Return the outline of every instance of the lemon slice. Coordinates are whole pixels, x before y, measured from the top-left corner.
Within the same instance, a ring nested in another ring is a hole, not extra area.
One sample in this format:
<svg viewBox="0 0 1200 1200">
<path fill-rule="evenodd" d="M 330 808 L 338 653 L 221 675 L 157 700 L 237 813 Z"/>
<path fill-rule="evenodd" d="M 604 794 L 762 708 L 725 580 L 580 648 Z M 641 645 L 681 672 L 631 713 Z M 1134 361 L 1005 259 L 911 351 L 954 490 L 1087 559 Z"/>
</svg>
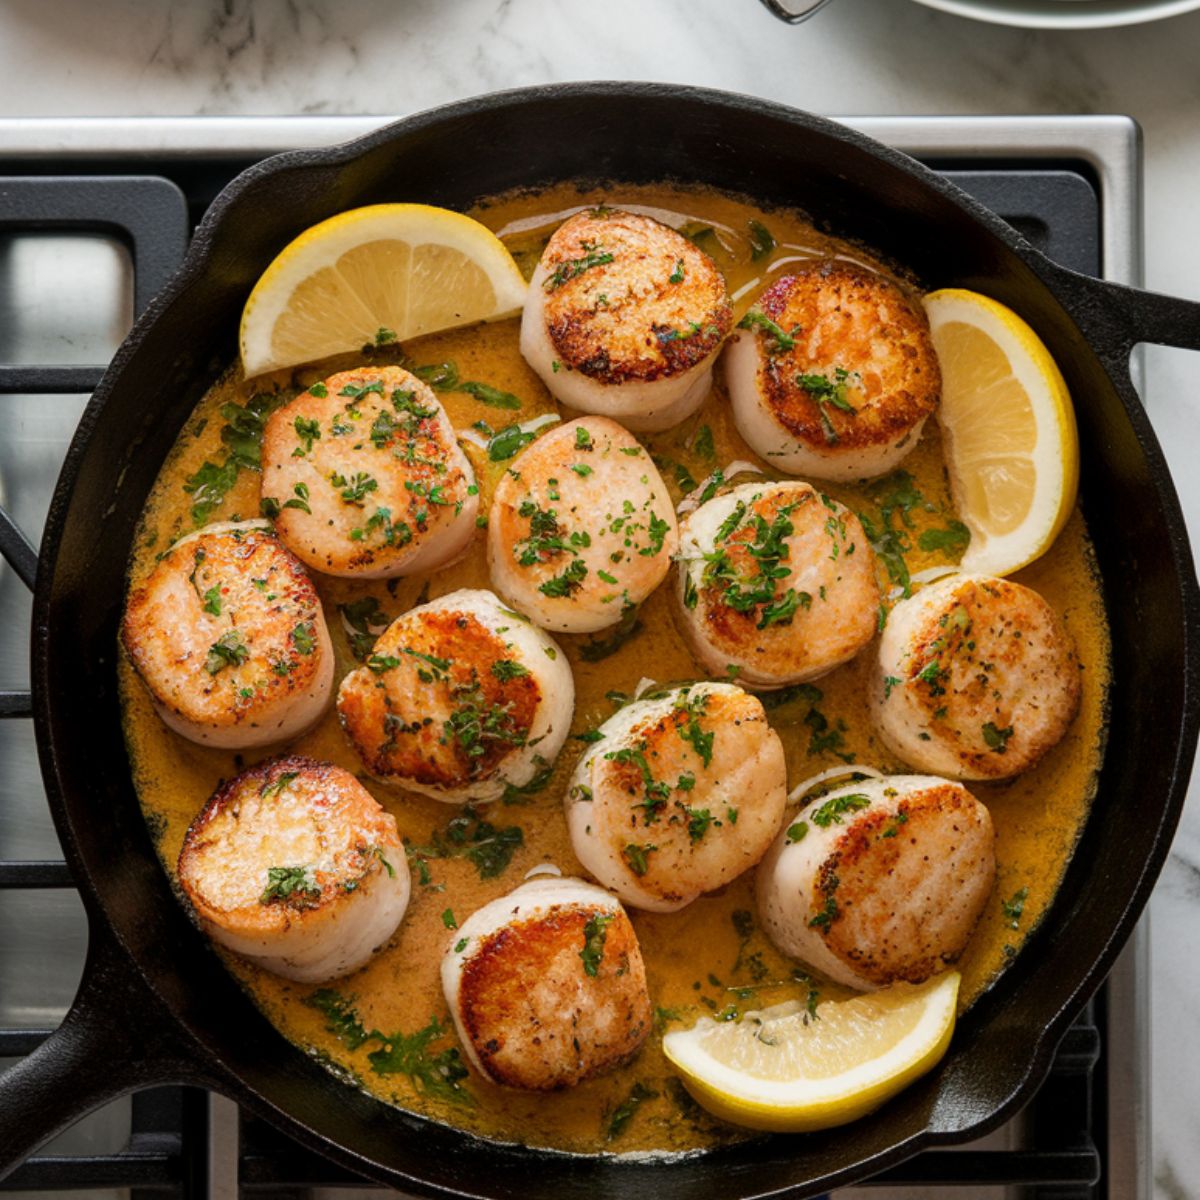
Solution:
<svg viewBox="0 0 1200 1200">
<path fill-rule="evenodd" d="M 960 516 L 971 532 L 971 541 L 961 563 L 962 570 L 1004 576 L 1039 557 L 1050 546 L 1073 510 L 1078 482 L 1078 440 L 1072 403 L 1064 379 L 1043 343 L 1021 317 L 984 295 L 961 289 L 943 289 L 926 296 L 925 307 L 944 380 L 940 416 L 953 498 Z"/>
<path fill-rule="evenodd" d="M 527 285 L 507 249 L 489 229 L 461 213 L 422 204 L 382 204 L 349 210 L 308 229 L 282 250 L 256 283 L 243 311 L 240 332 L 241 355 L 247 377 L 347 352 L 378 340 L 400 341 L 478 321 L 513 315 L 523 304 Z"/>
<path fill-rule="evenodd" d="M 690 1030 L 671 1031 L 663 1040 L 663 1050 L 696 1100 L 716 1115 L 735 1124 L 774 1131 L 815 1131 L 861 1118 L 934 1066 L 943 1056 L 953 1032 L 960 975 L 949 971 L 920 986 L 898 984 L 874 993 L 817 1005 L 815 1019 L 799 1001 L 791 1001 L 745 1015 L 737 1024 L 702 1019 Z"/>
</svg>

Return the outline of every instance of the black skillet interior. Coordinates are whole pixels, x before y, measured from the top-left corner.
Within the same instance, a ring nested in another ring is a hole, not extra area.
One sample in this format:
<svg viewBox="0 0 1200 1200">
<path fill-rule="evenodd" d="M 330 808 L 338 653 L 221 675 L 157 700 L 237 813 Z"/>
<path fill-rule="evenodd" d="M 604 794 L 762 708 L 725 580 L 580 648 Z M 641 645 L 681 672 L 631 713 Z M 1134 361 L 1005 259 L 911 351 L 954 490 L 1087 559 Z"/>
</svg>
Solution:
<svg viewBox="0 0 1200 1200">
<path fill-rule="evenodd" d="M 216 201 L 181 272 L 122 348 L 85 415 L 48 520 L 35 606 L 34 676 L 39 738 L 51 802 L 98 937 L 111 927 L 122 945 L 108 975 L 139 976 L 159 998 L 128 1012 L 130 987 L 91 987 L 74 1023 L 77 1032 L 107 1023 L 128 1055 L 104 1053 L 124 1086 L 156 1074 L 204 1077 L 299 1137 L 381 1181 L 419 1193 L 555 1199 L 652 1193 L 666 1200 L 815 1192 L 871 1173 L 932 1143 L 957 1141 L 999 1123 L 1031 1094 L 1070 1018 L 1111 965 L 1148 895 L 1178 818 L 1196 736 L 1195 580 L 1184 528 L 1167 471 L 1125 372 L 1131 325 L 1111 297 L 1053 267 L 967 198 L 908 160 L 828 122 L 748 98 L 655 85 L 581 84 L 502 94 L 406 120 L 344 149 L 280 156 L 247 172 Z M 1048 922 L 994 990 L 963 1020 L 942 1067 L 868 1119 L 821 1135 L 772 1137 L 669 1165 L 572 1158 L 488 1145 L 395 1111 L 336 1081 L 278 1034 L 225 973 L 177 904 L 156 860 L 130 783 L 115 688 L 116 631 L 131 540 L 145 498 L 180 427 L 217 372 L 235 356 L 239 311 L 259 272 L 293 235 L 335 212 L 367 203 L 410 199 L 461 209 L 489 193 L 569 179 L 694 181 L 805 209 L 815 218 L 907 265 L 930 287 L 957 284 L 990 293 L 1030 319 L 1059 361 L 1077 401 L 1083 457 L 1082 497 L 1101 563 L 1114 641 L 1112 734 L 1096 807 Z M 1065 305 L 1071 303 L 1105 339 L 1106 371 Z M 0 1123 L 14 1110 L 16 1098 L 0 1090 Z"/>
</svg>

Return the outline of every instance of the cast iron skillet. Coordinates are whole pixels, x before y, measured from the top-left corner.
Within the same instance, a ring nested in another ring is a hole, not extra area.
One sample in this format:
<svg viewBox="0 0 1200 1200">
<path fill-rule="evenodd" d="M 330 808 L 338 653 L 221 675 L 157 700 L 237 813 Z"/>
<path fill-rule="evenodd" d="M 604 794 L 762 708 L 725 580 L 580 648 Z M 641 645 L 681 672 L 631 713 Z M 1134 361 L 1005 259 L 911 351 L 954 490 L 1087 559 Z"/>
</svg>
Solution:
<svg viewBox="0 0 1200 1200">
<path fill-rule="evenodd" d="M 1031 1096 L 1071 1018 L 1106 974 L 1136 921 L 1164 859 L 1184 799 L 1197 733 L 1199 592 L 1175 491 L 1127 371 L 1131 347 L 1149 340 L 1200 349 L 1200 306 L 1098 282 L 1051 263 L 970 198 L 909 158 L 823 119 L 754 99 L 670 85 L 574 84 L 502 93 L 418 115 L 337 149 L 279 155 L 243 173 L 213 204 L 179 273 L 137 324 L 95 392 L 67 457 L 46 525 L 34 607 L 33 680 L 39 750 L 56 824 L 90 918 L 92 942 L 78 998 L 59 1031 L 0 1080 L 0 1173 L 101 1101 L 153 1083 L 184 1080 L 214 1087 L 330 1157 L 384 1183 L 419 1194 L 547 1200 L 645 1195 L 671 1200 L 814 1193 L 871 1174 L 926 1147 L 962 1141 L 1001 1123 Z M 302 229 L 349 206 L 404 199 L 461 208 L 507 188 L 573 179 L 699 182 L 806 209 L 816 220 L 910 266 L 929 287 L 956 284 L 986 292 L 1022 313 L 1048 343 L 1076 398 L 1082 448 L 1082 496 L 1099 557 L 1114 640 L 1111 737 L 1094 810 L 1049 918 L 996 988 L 965 1017 L 940 1068 L 866 1120 L 820 1135 L 774 1136 L 667 1165 L 572 1157 L 491 1145 L 394 1110 L 339 1082 L 275 1031 L 223 969 L 173 896 L 140 814 L 123 745 L 114 665 L 126 567 L 135 524 L 164 457 L 196 402 L 236 350 L 237 318 L 253 282 L 278 250 Z"/>
</svg>

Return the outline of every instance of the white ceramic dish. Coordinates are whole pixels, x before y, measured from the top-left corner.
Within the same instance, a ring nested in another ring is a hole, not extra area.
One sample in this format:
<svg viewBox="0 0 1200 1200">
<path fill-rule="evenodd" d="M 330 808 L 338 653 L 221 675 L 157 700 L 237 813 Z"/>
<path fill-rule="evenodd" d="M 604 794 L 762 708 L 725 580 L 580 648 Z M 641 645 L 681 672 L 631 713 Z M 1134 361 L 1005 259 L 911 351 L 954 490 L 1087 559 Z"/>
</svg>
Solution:
<svg viewBox="0 0 1200 1200">
<path fill-rule="evenodd" d="M 916 0 L 928 7 L 990 23 L 1029 28 L 1058 29 L 1101 28 L 1146 23 L 1200 9 L 1200 0 Z M 767 9 L 789 23 L 801 23 L 814 15 L 830 0 L 761 0 Z"/>
<path fill-rule="evenodd" d="M 1137 24 L 1163 19 L 1200 9 L 1200 0 L 916 0 L 928 7 L 990 23 L 1031 28 L 1056 29 L 1085 29 Z"/>
</svg>

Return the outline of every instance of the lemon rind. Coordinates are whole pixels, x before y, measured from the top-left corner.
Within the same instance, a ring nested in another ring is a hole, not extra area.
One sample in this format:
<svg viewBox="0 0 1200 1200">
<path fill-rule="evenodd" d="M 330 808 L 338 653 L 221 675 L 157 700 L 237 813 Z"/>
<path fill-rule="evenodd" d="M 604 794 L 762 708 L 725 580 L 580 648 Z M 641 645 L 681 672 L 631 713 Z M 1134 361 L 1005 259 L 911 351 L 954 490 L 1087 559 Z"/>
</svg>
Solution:
<svg viewBox="0 0 1200 1200">
<path fill-rule="evenodd" d="M 915 1028 L 880 1057 L 823 1080 L 777 1081 L 754 1078 L 751 1086 L 746 1086 L 747 1075 L 714 1059 L 701 1046 L 704 1030 L 716 1024 L 705 1018 L 692 1029 L 673 1032 L 663 1040 L 664 1053 L 682 1075 L 687 1088 L 702 1105 L 728 1120 L 757 1128 L 798 1131 L 831 1127 L 866 1114 L 938 1064 L 948 1046 L 954 1030 L 959 976 L 952 972 L 942 977 L 918 999 L 925 1007 Z"/>
<path fill-rule="evenodd" d="M 305 230 L 283 248 L 258 279 L 244 307 L 239 332 L 239 344 L 246 373 L 251 376 L 297 364 L 272 362 L 269 352 L 273 330 L 297 286 L 316 272 L 337 262 L 348 251 L 372 241 L 403 240 L 415 245 L 436 245 L 460 252 L 482 268 L 495 292 L 496 306 L 486 314 L 468 314 L 458 324 L 469 324 L 482 319 L 499 320 L 516 314 L 523 306 L 527 285 L 506 247 L 492 231 L 464 214 L 423 204 L 396 203 L 366 206 L 340 213 Z M 261 353 L 247 355 L 247 347 L 262 347 Z M 410 334 L 396 331 L 401 341 Z"/>
<path fill-rule="evenodd" d="M 1029 396 L 1037 419 L 1039 439 L 1032 455 L 1038 483 L 1029 512 L 1045 514 L 1032 530 L 1029 521 L 1002 537 L 989 536 L 959 504 L 959 514 L 973 537 L 960 565 L 962 570 L 1003 576 L 1011 574 L 1039 558 L 1055 540 L 1074 509 L 1078 484 L 1078 444 L 1074 410 L 1067 385 L 1054 359 L 1029 324 L 997 300 L 963 289 L 945 288 L 927 295 L 924 302 L 935 341 L 939 326 L 956 320 L 977 327 L 993 339 L 1008 360 L 1014 375 Z M 941 424 L 947 439 L 947 461 L 953 463 L 953 428 L 942 419 Z M 1039 398 L 1049 404 L 1038 413 Z"/>
</svg>

